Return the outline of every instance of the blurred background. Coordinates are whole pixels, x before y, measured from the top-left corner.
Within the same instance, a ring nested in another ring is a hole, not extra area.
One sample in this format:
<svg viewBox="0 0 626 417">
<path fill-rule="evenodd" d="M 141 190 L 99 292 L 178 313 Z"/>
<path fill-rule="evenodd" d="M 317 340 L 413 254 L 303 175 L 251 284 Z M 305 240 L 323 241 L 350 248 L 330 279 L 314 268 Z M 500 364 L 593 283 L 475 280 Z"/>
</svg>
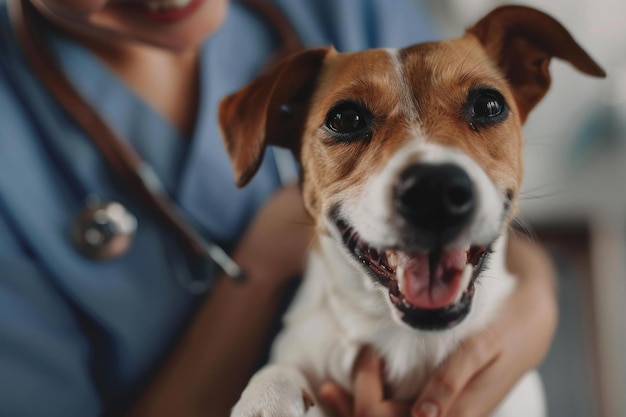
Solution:
<svg viewBox="0 0 626 417">
<path fill-rule="evenodd" d="M 522 0 L 515 3 L 539 8 L 557 18 L 608 73 L 607 79 L 600 80 L 584 76 L 567 64 L 554 60 L 551 65 L 553 83 L 548 95 L 531 114 L 525 128 L 526 148 L 526 170 L 521 209 L 523 225 L 548 247 L 557 263 L 559 278 L 560 323 L 553 346 L 541 370 L 546 387 L 550 417 L 626 417 L 626 0 L 553 0 L 549 2 Z M 444 36 L 456 36 L 494 7 L 506 3 L 498 0 L 426 0 L 436 13 Z"/>
</svg>

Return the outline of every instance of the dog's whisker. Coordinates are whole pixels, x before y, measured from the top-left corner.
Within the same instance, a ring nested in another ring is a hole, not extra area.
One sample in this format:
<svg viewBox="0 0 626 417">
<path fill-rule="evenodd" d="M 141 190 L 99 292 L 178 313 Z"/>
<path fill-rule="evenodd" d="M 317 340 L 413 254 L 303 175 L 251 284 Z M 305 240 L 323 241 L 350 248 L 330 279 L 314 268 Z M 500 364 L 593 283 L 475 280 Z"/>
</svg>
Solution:
<svg viewBox="0 0 626 417">
<path fill-rule="evenodd" d="M 564 193 L 563 192 L 562 187 L 559 183 L 555 182 L 549 182 L 534 187 L 534 188 L 522 190 L 520 194 L 520 199 L 524 200 L 552 198 Z"/>
<path fill-rule="evenodd" d="M 542 194 L 529 194 L 523 193 L 525 194 L 520 194 L 520 200 L 522 201 L 526 201 L 543 200 L 552 197 L 554 197 L 554 194 L 550 193 Z"/>
<path fill-rule="evenodd" d="M 505 282 L 508 281 L 508 278 L 504 276 L 490 275 L 486 274 L 482 274 L 481 276 L 481 280 L 478 281 L 476 285 L 479 286 L 484 287 L 485 285 L 485 280 L 489 280 Z"/>
<path fill-rule="evenodd" d="M 518 217 L 513 219 L 513 224 L 509 226 L 509 233 L 517 236 L 522 235 L 531 241 L 535 243 L 538 239 L 535 231 L 531 225 L 523 219 Z"/>
</svg>

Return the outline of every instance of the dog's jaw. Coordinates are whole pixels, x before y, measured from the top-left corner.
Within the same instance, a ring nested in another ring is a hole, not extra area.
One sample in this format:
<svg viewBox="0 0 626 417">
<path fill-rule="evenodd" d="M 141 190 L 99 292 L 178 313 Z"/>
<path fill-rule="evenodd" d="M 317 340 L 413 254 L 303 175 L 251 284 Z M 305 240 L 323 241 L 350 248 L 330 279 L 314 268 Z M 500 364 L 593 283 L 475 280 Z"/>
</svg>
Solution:
<svg viewBox="0 0 626 417">
<path fill-rule="evenodd" d="M 397 322 L 406 324 L 413 328 L 423 330 L 440 330 L 452 328 L 460 323 L 469 314 L 475 290 L 475 283 L 485 264 L 485 259 L 489 253 L 489 249 L 476 246 L 461 250 L 451 250 L 444 252 L 444 257 L 457 258 L 456 263 L 460 264 L 457 268 L 444 271 L 442 265 L 450 263 L 450 259 L 438 261 L 439 275 L 448 273 L 454 275 L 439 279 L 454 281 L 439 285 L 436 279 L 431 278 L 431 282 L 436 282 L 429 288 L 418 289 L 417 297 L 430 304 L 428 309 L 414 305 L 416 295 L 406 291 L 408 287 L 406 275 L 410 274 L 403 265 L 418 263 L 417 269 L 428 275 L 428 254 L 412 254 L 396 250 L 387 250 L 380 253 L 358 237 L 358 233 L 340 219 L 335 225 L 336 230 L 333 234 L 339 233 L 343 242 L 341 250 L 363 277 L 370 280 L 381 287 L 381 292 L 388 302 L 393 316 Z M 431 298 L 437 298 L 440 304 L 443 296 L 443 304 L 433 307 Z"/>
<path fill-rule="evenodd" d="M 483 270 L 493 243 L 505 227 L 509 202 L 474 161 L 456 150 L 416 139 L 406 143 L 380 172 L 373 174 L 363 192 L 344 196 L 336 203 L 330 205 L 324 221 L 326 228 L 343 254 L 365 279 L 372 280 L 381 287 L 393 318 L 398 322 L 420 330 L 442 330 L 455 327 L 467 317 L 472 307 L 476 281 Z M 418 246 L 420 241 L 411 228 L 396 211 L 390 191 L 400 172 L 414 163 L 436 164 L 453 163 L 468 172 L 477 196 L 477 207 L 470 221 L 453 239 L 435 250 Z"/>
</svg>

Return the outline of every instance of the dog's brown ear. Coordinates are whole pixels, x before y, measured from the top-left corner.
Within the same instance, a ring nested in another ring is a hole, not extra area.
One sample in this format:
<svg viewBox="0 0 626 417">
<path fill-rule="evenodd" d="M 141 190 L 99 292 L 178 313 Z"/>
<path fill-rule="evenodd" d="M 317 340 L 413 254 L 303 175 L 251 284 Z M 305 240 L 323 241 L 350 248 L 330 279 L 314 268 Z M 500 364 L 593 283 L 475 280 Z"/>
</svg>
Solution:
<svg viewBox="0 0 626 417">
<path fill-rule="evenodd" d="M 477 37 L 487 52 L 496 62 L 512 86 L 522 121 L 525 121 L 528 114 L 543 97 L 550 86 L 549 62 L 553 56 L 567 61 L 584 73 L 598 77 L 606 77 L 605 72 L 580 46 L 560 23 L 543 12 L 523 6 L 504 6 L 495 9 L 467 31 Z"/>
<path fill-rule="evenodd" d="M 242 187 L 248 183 L 257 171 L 267 145 L 275 145 L 289 148 L 294 152 L 298 152 L 301 133 L 308 109 L 308 101 L 314 89 L 325 58 L 331 48 L 319 48 L 307 50 L 289 58 L 235 93 L 224 98 L 219 105 L 219 121 L 223 139 L 232 162 L 237 186 Z"/>
</svg>

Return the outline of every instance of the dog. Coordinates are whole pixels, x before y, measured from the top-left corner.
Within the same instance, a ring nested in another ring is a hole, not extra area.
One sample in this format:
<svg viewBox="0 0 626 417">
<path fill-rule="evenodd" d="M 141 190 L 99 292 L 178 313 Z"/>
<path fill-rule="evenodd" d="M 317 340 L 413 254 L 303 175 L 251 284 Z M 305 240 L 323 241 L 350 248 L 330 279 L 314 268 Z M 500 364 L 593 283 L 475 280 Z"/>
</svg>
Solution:
<svg viewBox="0 0 626 417">
<path fill-rule="evenodd" d="M 413 45 L 403 49 L 376 49 L 353 53 L 339 53 L 331 47 L 306 50 L 292 57 L 220 102 L 219 117 L 224 143 L 232 160 L 237 186 L 243 186 L 255 175 L 267 145 L 290 148 L 302 167 L 302 199 L 316 226 L 316 239 L 310 252 L 303 284 L 284 320 L 285 327 L 273 345 L 272 360 L 253 377 L 230 414 L 235 417 L 325 415 L 322 407 L 310 407 L 310 400 L 323 382 L 332 379 L 349 391 L 353 366 L 360 348 L 367 344 L 385 360 L 385 382 L 392 399 L 413 400 L 434 370 L 463 338 L 487 325 L 515 287 L 515 278 L 505 268 L 506 231 L 517 212 L 523 172 L 522 126 L 530 112 L 546 93 L 550 84 L 549 63 L 552 57 L 563 59 L 585 74 L 602 78 L 606 74 L 555 19 L 537 10 L 520 6 L 506 6 L 495 9 L 457 39 Z M 495 413 L 501 417 L 545 415 L 542 387 L 537 373 L 532 371 L 521 380 Z"/>
</svg>

